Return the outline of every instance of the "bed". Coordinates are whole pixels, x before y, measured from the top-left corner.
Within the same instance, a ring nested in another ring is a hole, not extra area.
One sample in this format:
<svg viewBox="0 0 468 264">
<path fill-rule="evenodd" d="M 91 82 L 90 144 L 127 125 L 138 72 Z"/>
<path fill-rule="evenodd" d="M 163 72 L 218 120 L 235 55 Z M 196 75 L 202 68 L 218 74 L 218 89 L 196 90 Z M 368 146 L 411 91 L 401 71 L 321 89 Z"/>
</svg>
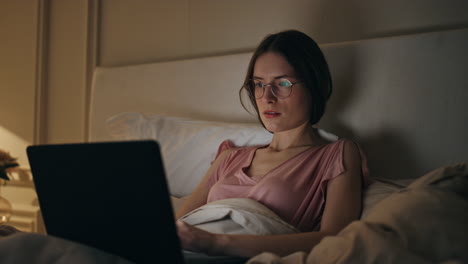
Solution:
<svg viewBox="0 0 468 264">
<path fill-rule="evenodd" d="M 317 250 L 295 256 L 295 262 L 344 263 L 353 262 L 366 263 L 383 261 L 415 263 L 429 261 L 460 260 L 467 263 L 467 255 L 459 255 L 459 249 L 468 248 L 466 224 L 459 223 L 467 223 L 466 196 L 450 211 L 421 212 L 414 208 L 435 208 L 447 199 L 431 193 L 427 199 L 413 198 L 411 190 L 449 182 L 458 195 L 468 192 L 466 187 L 468 152 L 468 79 L 466 72 L 468 65 L 468 29 L 454 30 L 322 45 L 331 70 L 334 83 L 334 92 L 324 117 L 317 126 L 329 135 L 353 139 L 361 145 L 367 157 L 370 174 L 375 182 L 365 192 L 362 219 L 340 237 L 323 241 Z M 218 146 L 223 140 L 230 139 L 240 146 L 266 143 L 272 137 L 260 127 L 256 118 L 241 107 L 238 94 L 251 53 L 241 53 L 221 56 L 121 67 L 96 69 L 94 78 L 90 130 L 91 141 L 142 139 L 150 138 L 160 141 L 175 208 L 193 190 L 215 156 Z M 267 254 L 255 260 L 261 263 L 286 260 Z M 428 217 L 432 218 L 429 225 L 414 224 Z M 392 228 L 398 236 L 378 234 Z M 432 231 L 430 237 L 413 233 Z M 432 197 L 440 197 L 438 201 L 432 201 Z M 381 223 L 377 225 L 362 225 L 369 223 Z M 436 213 L 448 218 L 435 217 Z M 393 217 L 398 211 L 401 217 Z M 457 216 L 446 216 L 451 213 Z"/>
<path fill-rule="evenodd" d="M 468 135 L 468 78 L 466 74 L 468 67 L 468 29 L 453 30 L 321 45 L 330 67 L 334 83 L 334 91 L 325 115 L 318 125 L 324 136 L 351 138 L 361 145 L 367 157 L 370 175 L 374 182 L 364 193 L 364 206 L 361 220 L 352 223 L 337 236 L 326 238 L 310 252 L 299 252 L 283 258 L 267 252 L 251 259 L 251 263 L 421 263 L 433 262 L 468 263 L 468 255 L 463 253 L 467 247 L 468 200 Z M 154 139 L 160 143 L 174 208 L 178 207 L 193 190 L 214 158 L 221 142 L 229 138 L 238 146 L 264 144 L 272 135 L 263 130 L 254 116 L 243 109 L 239 102 L 239 91 L 251 53 L 240 53 L 228 55 L 121 67 L 98 67 L 94 74 L 89 131 L 90 141 Z"/>
</svg>

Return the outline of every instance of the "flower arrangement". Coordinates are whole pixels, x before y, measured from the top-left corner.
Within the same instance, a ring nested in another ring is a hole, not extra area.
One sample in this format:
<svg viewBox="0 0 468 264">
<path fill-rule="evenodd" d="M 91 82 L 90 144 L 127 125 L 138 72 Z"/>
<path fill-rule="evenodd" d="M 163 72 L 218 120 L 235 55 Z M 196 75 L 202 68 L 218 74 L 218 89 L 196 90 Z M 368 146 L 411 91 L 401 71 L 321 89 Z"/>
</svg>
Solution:
<svg viewBox="0 0 468 264">
<path fill-rule="evenodd" d="M 17 159 L 12 157 L 9 153 L 5 151 L 0 149 L 0 179 L 9 180 L 8 173 L 11 172 L 16 169 L 19 165 L 16 161 Z"/>
</svg>

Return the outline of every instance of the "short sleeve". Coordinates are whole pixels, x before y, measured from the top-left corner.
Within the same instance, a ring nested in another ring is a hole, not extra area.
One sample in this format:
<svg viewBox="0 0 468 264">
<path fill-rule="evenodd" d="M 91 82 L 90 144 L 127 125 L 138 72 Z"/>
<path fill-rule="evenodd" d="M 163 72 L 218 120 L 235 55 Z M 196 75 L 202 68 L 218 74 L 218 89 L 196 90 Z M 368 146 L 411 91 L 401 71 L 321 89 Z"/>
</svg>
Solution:
<svg viewBox="0 0 468 264">
<path fill-rule="evenodd" d="M 224 140 L 220 145 L 218 148 L 217 152 L 213 161 L 211 161 L 211 164 L 215 161 L 222 152 L 229 149 L 234 148 L 236 147 L 232 141 L 230 140 Z"/>
<path fill-rule="evenodd" d="M 328 182 L 342 174 L 346 171 L 344 164 L 344 149 L 347 141 L 348 142 L 355 144 L 358 149 L 360 155 L 361 163 L 361 175 L 364 188 L 371 183 L 369 176 L 369 171 L 367 165 L 367 159 L 362 149 L 358 144 L 353 141 L 343 139 L 328 153 L 327 158 L 328 167 L 326 172 L 323 177 L 320 188 L 325 194 Z"/>
<path fill-rule="evenodd" d="M 225 160 L 221 163 L 220 163 L 213 173 L 209 178 L 207 182 L 207 186 L 209 189 L 219 180 L 220 176 L 221 175 L 226 162 L 226 160 Z M 221 153 L 229 149 L 236 148 L 236 147 L 231 140 L 225 140 L 219 145 L 215 158 L 211 163 L 212 164 L 218 158 Z"/>
<path fill-rule="evenodd" d="M 364 187 L 366 187 L 372 183 L 373 181 L 370 179 L 368 165 L 367 158 L 363 150 L 358 143 L 355 143 L 359 150 L 360 155 L 361 159 L 361 170 Z"/>
</svg>

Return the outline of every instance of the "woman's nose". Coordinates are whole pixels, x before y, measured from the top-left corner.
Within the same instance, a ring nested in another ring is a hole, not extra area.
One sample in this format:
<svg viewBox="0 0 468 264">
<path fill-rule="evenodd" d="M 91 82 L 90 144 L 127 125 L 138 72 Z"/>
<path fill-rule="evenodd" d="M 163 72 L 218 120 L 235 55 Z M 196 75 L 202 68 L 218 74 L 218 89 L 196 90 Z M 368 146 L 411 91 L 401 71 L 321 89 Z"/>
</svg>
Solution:
<svg viewBox="0 0 468 264">
<path fill-rule="evenodd" d="M 264 93 L 263 98 L 267 100 L 268 101 L 275 100 L 277 99 L 274 93 L 273 92 L 273 87 L 271 85 L 267 85 L 269 86 L 264 87 Z"/>
</svg>

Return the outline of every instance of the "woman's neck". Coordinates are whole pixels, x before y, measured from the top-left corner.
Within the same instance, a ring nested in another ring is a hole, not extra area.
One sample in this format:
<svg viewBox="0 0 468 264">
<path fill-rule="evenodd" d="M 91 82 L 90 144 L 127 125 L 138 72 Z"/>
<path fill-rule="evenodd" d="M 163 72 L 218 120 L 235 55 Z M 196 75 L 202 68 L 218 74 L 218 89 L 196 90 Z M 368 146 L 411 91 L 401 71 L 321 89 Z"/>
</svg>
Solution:
<svg viewBox="0 0 468 264">
<path fill-rule="evenodd" d="M 307 123 L 306 124 L 291 130 L 280 132 L 275 132 L 272 141 L 268 147 L 271 151 L 275 151 L 279 152 L 288 149 L 304 147 L 308 147 L 321 145 L 327 142 L 319 136 L 316 128 L 311 125 Z"/>
</svg>

